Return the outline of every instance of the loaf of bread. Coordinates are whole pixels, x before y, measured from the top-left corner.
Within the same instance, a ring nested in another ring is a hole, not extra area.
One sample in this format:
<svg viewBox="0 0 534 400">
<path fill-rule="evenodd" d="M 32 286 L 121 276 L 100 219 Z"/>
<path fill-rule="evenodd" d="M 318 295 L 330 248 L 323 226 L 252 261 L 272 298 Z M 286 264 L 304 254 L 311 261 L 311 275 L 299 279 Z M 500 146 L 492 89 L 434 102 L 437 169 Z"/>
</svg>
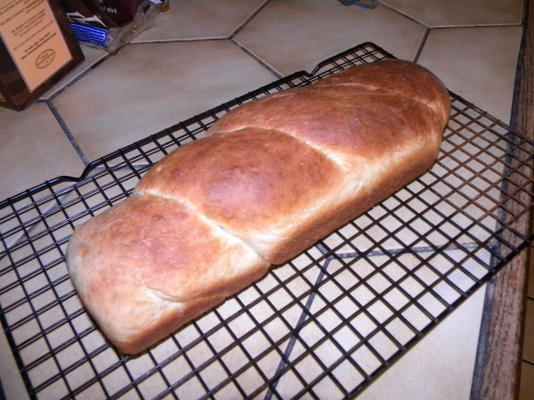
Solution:
<svg viewBox="0 0 534 400">
<path fill-rule="evenodd" d="M 130 354 L 140 352 L 260 278 L 274 265 L 284 263 L 336 229 L 364 212 L 426 171 L 435 161 L 450 110 L 448 93 L 439 80 L 424 68 L 406 61 L 385 61 L 352 68 L 304 88 L 295 88 L 248 103 L 228 113 L 211 127 L 206 138 L 182 146 L 157 163 L 140 181 L 129 198 L 76 228 L 67 250 L 67 264 L 75 287 L 83 303 L 102 331 L 120 352 Z"/>
</svg>

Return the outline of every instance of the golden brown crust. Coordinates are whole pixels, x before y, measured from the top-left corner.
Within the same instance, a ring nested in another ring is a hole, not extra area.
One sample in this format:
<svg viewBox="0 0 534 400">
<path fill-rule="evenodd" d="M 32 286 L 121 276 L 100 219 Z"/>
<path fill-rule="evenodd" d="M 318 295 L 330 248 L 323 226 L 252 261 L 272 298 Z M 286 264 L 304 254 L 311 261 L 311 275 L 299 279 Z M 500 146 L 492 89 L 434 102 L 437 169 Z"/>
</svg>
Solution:
<svg viewBox="0 0 534 400">
<path fill-rule="evenodd" d="M 218 303 L 242 287 L 243 281 L 253 282 L 267 271 L 268 264 L 239 240 L 226 234 L 203 220 L 185 206 L 175 201 L 146 195 L 142 196 L 135 195 L 77 228 L 69 244 L 67 259 L 70 273 L 82 301 L 103 331 L 121 349 L 139 346 L 138 342 L 154 342 L 169 333 L 167 320 L 179 320 L 207 309 L 204 305 Z"/>
<path fill-rule="evenodd" d="M 313 87 L 302 89 L 298 89 L 265 98 L 245 105 L 237 109 L 216 123 L 210 130 L 211 134 L 241 130 L 248 127 L 257 127 L 282 131 L 334 156 L 343 166 L 358 174 L 366 164 L 387 161 L 391 154 L 403 147 L 430 141 L 429 145 L 434 146 L 439 139 L 439 134 L 429 135 L 429 132 L 441 132 L 442 121 L 424 105 L 416 101 L 401 96 L 374 92 L 346 86 L 317 88 Z M 285 113 L 281 110 L 291 110 Z"/>
<path fill-rule="evenodd" d="M 183 146 L 162 160 L 145 175 L 130 198 L 77 228 L 68 248 L 67 260 L 70 273 L 81 299 L 107 337 L 124 353 L 138 353 L 265 274 L 271 264 L 283 263 L 338 227 L 362 213 L 424 172 L 435 160 L 450 108 L 447 91 L 431 73 L 415 64 L 399 61 L 387 61 L 351 69 L 306 88 L 294 89 L 247 104 L 229 113 L 209 130 L 210 137 Z"/>
<path fill-rule="evenodd" d="M 276 131 L 259 129 L 252 127 L 234 133 L 217 135 L 185 146 L 179 151 L 168 156 L 149 172 L 137 186 L 140 191 L 149 189 L 168 197 L 184 197 L 193 202 L 201 213 L 211 219 L 217 218 L 220 222 L 234 229 L 241 230 L 249 228 L 256 229 L 272 223 L 273 219 L 285 219 L 288 214 L 297 212 L 325 192 L 336 175 L 343 175 L 342 171 L 322 154 L 309 147 L 303 146 L 298 140 Z"/>
<path fill-rule="evenodd" d="M 362 65 L 356 68 L 351 68 L 333 76 L 316 83 L 315 87 L 322 87 L 342 85 L 360 85 L 374 91 L 398 95 L 407 98 L 418 101 L 426 105 L 439 115 L 443 124 L 440 130 L 444 128 L 450 113 L 450 102 L 447 90 L 435 75 L 425 68 L 411 62 L 400 60 L 387 60 L 380 62 Z"/>
<path fill-rule="evenodd" d="M 286 242 L 298 236 L 297 231 L 307 231 L 306 226 L 320 224 L 326 213 L 333 214 L 353 199 L 347 195 L 358 194 L 358 181 L 347 177 L 346 172 L 320 152 L 292 137 L 277 131 L 251 127 L 227 134 L 220 134 L 185 146 L 162 161 L 145 176 L 138 186 L 140 192 L 144 191 L 170 198 L 178 198 L 193 204 L 199 213 L 225 230 L 240 238 L 257 251 L 262 257 L 270 262 L 279 263 L 286 261 L 287 257 L 281 258 L 279 253 L 285 253 Z"/>
</svg>

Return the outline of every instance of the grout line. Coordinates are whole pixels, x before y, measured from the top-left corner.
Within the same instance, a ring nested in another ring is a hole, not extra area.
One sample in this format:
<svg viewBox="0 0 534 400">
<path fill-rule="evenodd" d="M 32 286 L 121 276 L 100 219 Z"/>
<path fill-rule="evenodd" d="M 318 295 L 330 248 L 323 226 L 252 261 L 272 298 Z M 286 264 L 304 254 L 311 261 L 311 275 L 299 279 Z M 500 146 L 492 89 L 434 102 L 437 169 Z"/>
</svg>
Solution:
<svg viewBox="0 0 534 400">
<path fill-rule="evenodd" d="M 270 1 L 271 0 L 266 0 L 261 4 L 254 10 L 252 12 L 248 17 L 246 17 L 244 21 L 230 34 L 228 38 L 232 39 L 250 22 Z"/>
<path fill-rule="evenodd" d="M 387 9 L 394 12 L 407 19 L 418 24 L 419 25 L 424 27 L 425 28 L 430 29 L 431 27 L 419 21 L 413 17 L 391 6 L 384 4 L 381 2 L 379 2 L 379 5 L 382 6 Z"/>
<path fill-rule="evenodd" d="M 59 112 L 55 107 L 51 101 L 44 101 L 48 106 L 50 110 L 65 134 L 70 143 L 80 158 L 84 165 L 88 165 L 90 161 L 83 152 L 81 148 L 75 139 L 63 118 L 61 116 Z"/>
<path fill-rule="evenodd" d="M 378 4 L 412 21 L 428 29 L 440 29 L 463 28 L 468 28 L 491 27 L 504 27 L 523 26 L 523 22 L 499 23 L 474 24 L 462 25 L 447 25 L 433 26 L 429 26 L 420 21 L 404 12 L 393 7 L 385 4 L 381 3 Z"/>
<path fill-rule="evenodd" d="M 458 25 L 446 25 L 434 26 L 430 28 L 433 29 L 438 30 L 453 29 L 468 29 L 483 28 L 502 27 L 506 28 L 507 27 L 523 27 L 522 23 L 497 23 L 493 24 L 480 24 Z"/>
<path fill-rule="evenodd" d="M 282 74 L 277 71 L 267 63 L 243 45 L 233 38 L 229 38 L 230 42 L 232 43 L 243 51 L 261 65 L 274 75 L 275 75 L 276 78 L 281 79 L 284 77 Z"/>
<path fill-rule="evenodd" d="M 70 81 L 65 84 L 54 93 L 48 97 L 39 99 L 41 101 L 48 104 L 48 102 L 54 99 L 66 90 L 83 78 L 102 63 L 109 58 L 110 54 L 107 54 L 90 66 L 84 71 L 79 74 Z"/>
<path fill-rule="evenodd" d="M 229 39 L 232 40 L 234 36 L 240 32 L 266 5 L 271 1 L 269 0 L 264 0 L 264 2 L 258 6 L 255 10 L 252 11 L 250 15 L 246 17 L 244 21 L 227 36 L 202 37 L 177 39 L 147 40 L 131 41 L 126 45 L 137 45 L 165 43 L 186 43 L 190 42 L 213 41 L 225 40 Z"/>
<path fill-rule="evenodd" d="M 233 30 L 229 35 L 225 36 L 204 37 L 196 38 L 173 39 L 153 40 L 148 40 L 132 41 L 127 44 L 130 45 L 152 44 L 157 43 L 181 43 L 203 41 L 213 41 L 231 39 L 237 34 L 270 2 L 270 0 L 264 0 L 257 8 L 252 11 L 250 15 L 246 17 L 244 21 Z"/>
<path fill-rule="evenodd" d="M 531 361 L 526 359 L 522 359 L 522 362 L 524 362 L 529 365 L 534 367 L 534 362 Z"/>
<path fill-rule="evenodd" d="M 425 45 L 426 45 L 427 39 L 429 35 L 431 29 L 429 28 L 427 28 L 424 33 L 423 38 L 422 38 L 417 50 L 414 60 L 415 63 L 417 63 L 420 56 Z"/>
<path fill-rule="evenodd" d="M 198 42 L 215 41 L 219 41 L 226 40 L 230 37 L 226 36 L 215 36 L 213 37 L 188 38 L 176 39 L 164 39 L 146 40 L 131 42 L 128 43 L 128 45 L 136 46 L 141 45 L 159 44 L 174 43 L 183 43 Z"/>
</svg>

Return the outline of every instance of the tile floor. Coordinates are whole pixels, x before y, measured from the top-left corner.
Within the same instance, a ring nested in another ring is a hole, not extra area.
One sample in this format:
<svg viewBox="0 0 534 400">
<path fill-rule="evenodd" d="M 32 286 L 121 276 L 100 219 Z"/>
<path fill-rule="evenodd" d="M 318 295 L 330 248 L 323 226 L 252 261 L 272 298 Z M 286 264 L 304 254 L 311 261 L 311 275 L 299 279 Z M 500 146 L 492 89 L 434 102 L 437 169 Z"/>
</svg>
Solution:
<svg viewBox="0 0 534 400">
<path fill-rule="evenodd" d="M 86 61 L 23 113 L 0 109 L 0 171 L 0 198 L 7 198 L 27 188 L 59 175 L 79 176 L 88 162 L 184 119 L 297 70 L 310 70 L 320 61 L 362 42 L 372 41 L 398 57 L 419 62 L 434 71 L 449 88 L 504 121 L 509 121 L 516 64 L 520 42 L 523 1 L 519 0 L 456 1 L 383 0 L 376 9 L 345 7 L 335 0 L 201 0 L 185 2 L 172 2 L 170 11 L 158 16 L 156 26 L 138 36 L 133 42 L 114 55 L 83 45 Z M 372 386 L 361 395 L 365 399 L 403 398 L 418 399 L 468 399 L 484 294 L 483 287 L 380 378 L 381 384 Z M 17 377 L 8 378 L 5 366 L 0 372 L 6 391 L 17 394 Z M 523 380 L 531 385 L 533 373 L 531 353 L 525 353 Z M 445 380 L 440 372 L 444 370 L 451 372 Z M 5 345 L 0 348 L 6 354 Z"/>
</svg>

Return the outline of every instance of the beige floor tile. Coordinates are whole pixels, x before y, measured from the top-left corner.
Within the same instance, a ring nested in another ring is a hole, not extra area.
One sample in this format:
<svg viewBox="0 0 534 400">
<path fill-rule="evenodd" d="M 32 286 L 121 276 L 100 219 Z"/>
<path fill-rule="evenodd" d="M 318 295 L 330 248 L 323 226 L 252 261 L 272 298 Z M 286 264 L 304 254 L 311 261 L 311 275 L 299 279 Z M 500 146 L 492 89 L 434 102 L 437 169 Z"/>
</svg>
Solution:
<svg viewBox="0 0 534 400">
<path fill-rule="evenodd" d="M 452 399 L 465 400 L 469 399 L 473 369 L 475 361 L 479 329 L 484 299 L 485 287 L 476 292 L 433 330 L 419 343 L 388 370 L 375 382 L 358 397 L 359 400 L 384 400 L 394 398 L 398 400 L 408 399 L 413 400 L 423 400 L 427 399 L 444 400 Z"/>
<path fill-rule="evenodd" d="M 0 120 L 2 143 L 0 150 L 0 168 L 2 176 L 0 183 L 0 199 L 14 195 L 26 189 L 41 183 L 46 180 L 62 175 L 78 176 L 82 171 L 84 166 L 62 130 L 46 105 L 42 103 L 35 103 L 21 113 L 5 109 L 0 109 Z"/>
<path fill-rule="evenodd" d="M 139 35 L 133 42 L 154 41 L 229 37 L 265 0 L 202 0 L 191 2 L 187 1 L 181 2 L 172 2 L 170 9 L 166 12 L 159 14 L 155 21 L 156 25 Z"/>
<path fill-rule="evenodd" d="M 358 7 L 344 7 L 341 3 L 333 1 L 314 2 L 296 1 L 272 1 L 253 18 L 236 36 L 236 40 L 283 75 L 289 74 L 302 69 L 311 70 L 318 62 L 363 42 L 372 41 L 400 58 L 413 59 L 424 33 L 424 27 L 384 7 L 379 7 L 371 10 Z"/>
<path fill-rule="evenodd" d="M 115 56 L 111 57 L 94 70 L 54 99 L 54 103 L 86 155 L 90 159 L 94 159 L 208 109 L 274 80 L 274 76 L 258 63 L 229 41 L 218 41 L 133 45 L 125 47 Z"/>
<path fill-rule="evenodd" d="M 522 362 L 521 366 L 519 395 L 518 400 L 532 400 L 532 393 L 534 393 L 534 365 L 526 363 L 527 362 Z"/>
<path fill-rule="evenodd" d="M 54 95 L 61 89 L 70 83 L 93 66 L 102 59 L 108 55 L 108 54 L 105 50 L 97 48 L 82 44 L 81 48 L 84 55 L 85 59 L 82 63 L 77 66 L 51 88 L 41 96 L 41 99 L 49 99 Z"/>
<path fill-rule="evenodd" d="M 415 296 L 421 292 L 422 286 L 412 278 L 406 279 L 406 273 L 395 263 L 386 264 L 388 257 L 373 256 L 370 263 L 363 259 L 357 259 L 351 268 L 342 268 L 338 261 L 332 259 L 327 268 L 328 274 L 318 287 L 317 296 L 310 307 L 315 319 L 305 322 L 299 332 L 299 338 L 289 357 L 292 361 L 299 357 L 299 361 L 295 363 L 295 369 L 320 398 L 342 398 L 342 394 L 329 376 L 311 384 L 324 368 L 335 365 L 331 374 L 349 392 L 365 379 L 349 360 L 341 361 L 344 351 L 350 352 L 351 359 L 367 374 L 373 374 L 382 364 L 377 355 L 387 361 L 399 350 L 400 344 L 405 344 L 416 336 L 406 323 L 421 331 L 431 323 L 430 315 L 439 316 L 444 310 L 444 306 L 428 293 L 422 296 L 412 305 L 402 311 L 402 319 L 397 316 L 392 318 L 392 309 L 402 309 L 409 301 L 406 295 Z M 398 393 L 405 399 L 413 398 L 464 399 L 468 397 L 476 351 L 479 325 L 485 290 L 479 290 L 437 327 L 411 352 L 406 353 L 392 373 L 387 372 L 363 394 L 363 399 L 381 399 L 396 398 Z M 398 258 L 407 270 L 419 265 L 416 276 L 430 285 L 438 276 L 413 256 Z M 289 398 L 301 389 L 303 384 L 288 371 L 276 388 L 283 398 Z M 434 290 L 445 302 L 452 303 L 460 296 L 450 285 L 442 282 L 434 286 Z M 474 283 L 461 273 L 452 272 L 447 278 L 466 291 Z M 428 265 L 444 274 L 449 271 L 451 265 L 445 265 L 439 257 L 428 261 Z M 383 331 L 374 332 L 378 325 L 389 318 L 386 327 L 389 337 Z M 472 263 L 464 262 L 463 269 L 474 272 Z M 314 357 L 306 351 L 304 344 L 314 347 Z M 445 380 L 438 371 L 453 370 Z M 460 251 L 448 251 L 448 255 L 453 258 L 459 256 Z M 394 289 L 389 280 L 401 281 Z M 342 295 L 344 289 L 350 292 L 350 296 Z M 363 337 L 368 341 L 364 344 L 360 343 Z M 429 254 L 420 254 L 423 259 Z M 372 291 L 382 294 L 377 296 Z"/>
<path fill-rule="evenodd" d="M 456 0 L 449 1 L 435 0 L 428 0 L 424 1 L 416 0 L 383 0 L 382 3 L 391 7 L 409 16 L 430 27 L 445 26 L 491 25 L 500 24 L 521 24 L 523 3 L 522 0 L 472 0 L 468 1 Z"/>
<path fill-rule="evenodd" d="M 7 399 L 29 399 L 28 395 L 21 377 L 18 371 L 15 360 L 3 331 L 0 334 L 0 354 L 2 362 L 0 364 L 0 375 L 2 379 L 1 384 Z"/>
<path fill-rule="evenodd" d="M 438 75 L 449 89 L 486 111 L 505 122 L 509 122 L 517 61 L 522 31 L 521 27 L 480 27 L 473 28 L 437 29 L 431 30 L 418 61 Z"/>
<path fill-rule="evenodd" d="M 527 360 L 532 363 L 534 363 L 534 300 L 528 299 L 526 308 L 525 321 L 524 339 L 523 346 L 523 359 Z"/>
</svg>

